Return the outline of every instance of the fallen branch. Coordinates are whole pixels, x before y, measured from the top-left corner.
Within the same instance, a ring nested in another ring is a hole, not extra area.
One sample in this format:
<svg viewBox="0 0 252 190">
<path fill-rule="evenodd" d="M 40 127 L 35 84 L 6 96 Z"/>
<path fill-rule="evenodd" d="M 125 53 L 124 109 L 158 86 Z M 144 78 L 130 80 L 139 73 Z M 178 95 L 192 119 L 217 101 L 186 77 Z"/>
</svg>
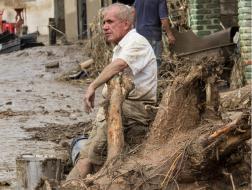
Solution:
<svg viewBox="0 0 252 190">
<path fill-rule="evenodd" d="M 242 115 L 233 121 L 227 124 L 221 128 L 217 130 L 207 138 L 207 143 L 205 144 L 209 144 L 216 140 L 218 138 L 224 135 L 226 135 L 237 128 L 240 133 L 246 133 L 248 128 L 250 130 L 251 130 L 251 126 L 249 124 L 249 113 L 243 113 Z M 242 129 L 239 129 L 239 127 L 242 127 Z"/>
</svg>

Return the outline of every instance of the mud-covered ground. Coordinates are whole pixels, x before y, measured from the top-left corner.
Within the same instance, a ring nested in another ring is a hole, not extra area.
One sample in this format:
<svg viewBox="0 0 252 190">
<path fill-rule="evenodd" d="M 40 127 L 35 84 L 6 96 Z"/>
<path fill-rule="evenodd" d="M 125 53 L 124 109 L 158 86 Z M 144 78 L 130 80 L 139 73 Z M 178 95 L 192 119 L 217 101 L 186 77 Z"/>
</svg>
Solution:
<svg viewBox="0 0 252 190">
<path fill-rule="evenodd" d="M 83 82 L 77 82 L 58 80 L 62 74 L 68 75 L 69 71 L 77 70 L 79 62 L 86 60 L 85 53 L 81 46 L 75 45 L 70 46 L 38 47 L 3 55 L 0 55 L 0 87 L 1 91 L 0 96 L 0 148 L 1 152 L 0 157 L 0 189 L 14 189 L 16 180 L 15 173 L 15 160 L 18 155 L 30 153 L 35 154 L 52 155 L 66 159 L 67 155 L 66 147 L 63 145 L 76 135 L 81 134 L 86 126 L 90 126 L 90 121 L 94 116 L 95 112 L 89 116 L 84 113 L 82 98 L 85 88 L 87 84 Z M 58 68 L 46 68 L 46 64 L 56 61 L 60 63 Z"/>
</svg>

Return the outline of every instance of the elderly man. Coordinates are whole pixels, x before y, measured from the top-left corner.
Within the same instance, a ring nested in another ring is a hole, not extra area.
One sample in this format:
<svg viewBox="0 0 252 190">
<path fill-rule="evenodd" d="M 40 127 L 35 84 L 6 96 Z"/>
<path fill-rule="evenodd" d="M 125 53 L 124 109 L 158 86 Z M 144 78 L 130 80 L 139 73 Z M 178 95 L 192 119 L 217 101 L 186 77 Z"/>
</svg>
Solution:
<svg viewBox="0 0 252 190">
<path fill-rule="evenodd" d="M 85 107 L 86 111 L 90 112 L 94 106 L 95 92 L 96 89 L 110 80 L 114 76 L 121 72 L 125 72 L 129 73 L 133 76 L 134 88 L 129 94 L 122 107 L 122 113 L 125 138 L 125 142 L 130 145 L 136 143 L 134 141 L 138 135 L 142 137 L 142 132 L 146 132 L 151 118 L 147 111 L 144 109 L 146 104 L 154 104 L 156 101 L 157 77 L 157 65 L 155 56 L 152 47 L 144 37 L 139 34 L 132 28 L 134 20 L 132 10 L 129 6 L 117 3 L 116 2 L 103 10 L 104 22 L 103 29 L 107 41 L 116 45 L 114 51 L 112 61 L 90 85 L 87 90 L 84 97 Z M 76 164 L 70 173 L 67 179 L 84 178 L 87 174 L 91 173 L 94 165 L 102 165 L 106 158 L 107 134 L 107 127 L 103 108 L 101 106 L 98 111 L 97 117 L 95 122 L 86 147 L 81 151 L 80 156 Z"/>
</svg>

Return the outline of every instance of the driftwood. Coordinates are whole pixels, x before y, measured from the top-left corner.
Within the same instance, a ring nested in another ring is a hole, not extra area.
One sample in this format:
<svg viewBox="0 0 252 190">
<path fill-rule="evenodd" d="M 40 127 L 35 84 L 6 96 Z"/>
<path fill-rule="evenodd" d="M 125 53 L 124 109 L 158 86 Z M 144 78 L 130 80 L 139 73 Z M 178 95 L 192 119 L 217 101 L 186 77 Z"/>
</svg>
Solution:
<svg viewBox="0 0 252 190">
<path fill-rule="evenodd" d="M 106 112 L 107 130 L 107 159 L 104 165 L 99 170 L 95 175 L 89 176 L 84 180 L 86 184 L 92 184 L 104 175 L 104 173 L 108 173 L 109 170 L 116 168 L 114 164 L 117 160 L 118 156 L 123 153 L 124 147 L 124 138 L 122 118 L 122 106 L 123 102 L 133 88 L 134 86 L 133 82 L 133 78 L 128 74 L 120 74 L 113 77 L 108 83 L 108 98 L 107 96 L 108 103 L 104 104 L 104 108 Z M 95 189 L 101 189 L 96 186 L 88 188 L 91 190 Z M 76 185 L 70 184 L 77 188 L 80 185 Z"/>
<path fill-rule="evenodd" d="M 232 151 L 234 149 L 240 144 L 251 138 L 251 131 L 250 114 L 248 113 L 243 113 L 240 117 L 222 127 L 209 136 L 207 140 L 209 145 L 214 143 L 216 148 L 218 151 L 219 156 L 225 155 Z"/>
<path fill-rule="evenodd" d="M 126 75 L 118 75 L 120 76 L 116 76 L 109 81 L 108 88 L 109 101 L 108 110 L 106 115 L 108 128 L 107 129 L 108 150 L 107 157 L 107 162 L 122 153 L 124 145 L 124 137 L 122 119 L 122 104 L 128 93 L 132 90 L 133 86 L 133 83 L 130 77 Z"/>
</svg>

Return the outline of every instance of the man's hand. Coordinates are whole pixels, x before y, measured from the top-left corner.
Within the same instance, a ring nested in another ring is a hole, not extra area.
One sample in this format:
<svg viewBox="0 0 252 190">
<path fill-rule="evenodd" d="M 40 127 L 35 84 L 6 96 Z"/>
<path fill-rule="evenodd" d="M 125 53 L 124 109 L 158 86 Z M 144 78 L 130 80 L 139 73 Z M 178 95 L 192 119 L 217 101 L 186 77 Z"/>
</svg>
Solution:
<svg viewBox="0 0 252 190">
<path fill-rule="evenodd" d="M 169 45 L 174 45 L 175 43 L 175 38 L 171 30 L 169 25 L 169 21 L 168 18 L 163 18 L 165 19 L 161 19 L 162 26 L 164 31 L 166 32 L 166 37 L 167 35 Z"/>
<path fill-rule="evenodd" d="M 127 69 L 128 65 L 124 60 L 120 59 L 115 59 L 113 62 L 106 66 L 97 78 L 91 83 L 86 92 L 84 96 L 85 111 L 88 113 L 90 113 L 94 107 L 95 91 L 96 89 L 111 79 L 112 77 L 120 72 L 122 72 L 126 67 Z"/>
<path fill-rule="evenodd" d="M 86 113 L 88 113 L 92 112 L 92 108 L 94 108 L 95 92 L 95 87 L 94 89 L 92 85 L 90 85 L 87 90 L 84 96 L 84 101 L 85 109 Z"/>
<path fill-rule="evenodd" d="M 175 43 L 175 38 L 173 34 L 171 33 L 173 32 L 168 32 L 167 35 L 168 41 L 170 45 L 174 45 Z"/>
</svg>

